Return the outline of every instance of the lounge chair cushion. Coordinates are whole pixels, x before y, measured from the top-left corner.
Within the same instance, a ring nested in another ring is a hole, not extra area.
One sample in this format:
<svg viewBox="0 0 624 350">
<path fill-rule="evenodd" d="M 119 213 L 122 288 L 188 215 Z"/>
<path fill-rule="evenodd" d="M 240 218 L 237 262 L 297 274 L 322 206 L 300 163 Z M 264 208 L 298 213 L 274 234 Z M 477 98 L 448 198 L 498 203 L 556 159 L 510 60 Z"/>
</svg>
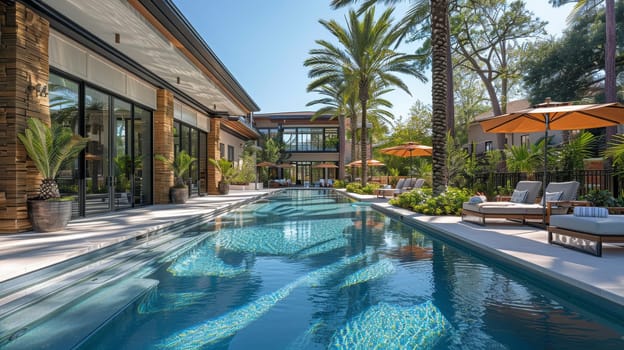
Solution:
<svg viewBox="0 0 624 350">
<path fill-rule="evenodd" d="M 609 216 L 608 209 L 603 207 L 575 207 L 573 212 L 574 216 L 583 217 L 607 217 Z"/>
<path fill-rule="evenodd" d="M 528 190 L 514 190 L 510 200 L 510 202 L 515 203 L 524 203 L 528 194 Z"/>
<path fill-rule="evenodd" d="M 561 200 L 562 197 L 564 192 L 562 191 L 549 192 L 547 191 L 544 196 L 541 204 L 545 206 L 544 201 L 548 202 L 557 201 Z"/>
<path fill-rule="evenodd" d="M 556 215 L 550 217 L 550 225 L 574 231 L 604 235 L 620 235 L 624 234 L 624 215 L 612 215 L 605 218 L 597 217 L 582 217 L 571 215 Z"/>
<path fill-rule="evenodd" d="M 576 181 L 570 181 L 566 182 L 550 182 L 546 188 L 546 192 L 564 192 L 558 200 L 564 201 L 568 201 L 575 200 L 577 196 L 578 189 L 580 185 L 580 183 Z"/>
</svg>

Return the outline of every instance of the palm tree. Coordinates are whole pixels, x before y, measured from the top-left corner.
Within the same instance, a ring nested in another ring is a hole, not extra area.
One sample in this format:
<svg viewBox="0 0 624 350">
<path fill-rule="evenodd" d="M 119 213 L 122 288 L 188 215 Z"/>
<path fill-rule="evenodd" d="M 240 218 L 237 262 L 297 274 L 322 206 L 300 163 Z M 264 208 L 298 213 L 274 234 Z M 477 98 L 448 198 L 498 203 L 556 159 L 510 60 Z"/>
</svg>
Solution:
<svg viewBox="0 0 624 350">
<path fill-rule="evenodd" d="M 404 30 L 413 28 L 430 18 L 432 55 L 432 126 L 433 154 L 432 158 L 433 166 L 433 192 L 436 196 L 446 189 L 447 178 L 445 162 L 446 146 L 446 131 L 454 125 L 453 113 L 452 82 L 452 68 L 449 42 L 450 38 L 448 7 L 448 0 L 410 0 L 414 4 L 408 10 L 401 24 Z M 382 2 L 386 4 L 394 4 L 402 0 L 364 0 L 360 8 L 361 12 L 378 2 Z M 332 0 L 332 6 L 336 8 L 357 2 L 357 0 Z M 441 105 L 443 96 L 445 105 Z"/>
<path fill-rule="evenodd" d="M 348 114 L 349 96 L 354 94 L 348 94 L 347 85 L 343 79 L 329 82 L 326 84 L 313 89 L 308 88 L 308 92 L 315 92 L 323 96 L 306 104 L 306 106 L 311 106 L 317 104 L 321 104 L 325 106 L 317 110 L 311 119 L 312 121 L 322 115 L 330 115 L 334 118 L 339 118 L 339 137 L 340 141 L 339 160 L 339 179 L 344 179 L 345 151 L 345 139 L 346 119 Z"/>
<path fill-rule="evenodd" d="M 404 33 L 398 25 L 393 25 L 390 17 L 394 9 L 388 9 L 375 22 L 375 9 L 371 8 L 365 14 L 361 22 L 354 10 L 349 11 L 347 28 L 343 28 L 335 20 L 327 21 L 321 20 L 320 23 L 338 39 L 341 48 L 323 39 L 315 42 L 322 47 L 310 51 L 311 57 L 304 62 L 305 66 L 310 67 L 309 76 L 315 79 L 308 87 L 315 88 L 321 86 L 330 81 L 346 77 L 346 82 L 357 85 L 357 93 L 360 106 L 365 106 L 361 110 L 361 149 L 362 171 L 362 185 L 366 185 L 368 171 L 366 163 L 367 159 L 367 107 L 373 85 L 380 82 L 384 86 L 396 86 L 409 93 L 409 89 L 401 79 L 392 73 L 400 73 L 413 75 L 424 81 L 424 76 L 411 64 L 418 56 L 399 53 L 393 50 Z"/>
<path fill-rule="evenodd" d="M 433 179 L 432 180 L 433 194 L 438 195 L 444 192 L 447 184 L 446 153 L 446 132 L 447 128 L 446 117 L 447 111 L 446 107 L 447 97 L 447 89 L 452 88 L 447 85 L 447 66 L 449 51 L 449 41 L 448 0 L 431 0 L 431 34 L 432 56 L 432 146 L 433 144 L 432 156 Z"/>
</svg>

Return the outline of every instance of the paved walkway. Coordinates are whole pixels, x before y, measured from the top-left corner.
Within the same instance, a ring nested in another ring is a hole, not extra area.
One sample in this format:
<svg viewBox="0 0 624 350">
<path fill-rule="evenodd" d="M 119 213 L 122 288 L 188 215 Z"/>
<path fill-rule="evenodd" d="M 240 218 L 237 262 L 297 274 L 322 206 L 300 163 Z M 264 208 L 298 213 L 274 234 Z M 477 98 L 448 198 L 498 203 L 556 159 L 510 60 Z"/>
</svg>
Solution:
<svg viewBox="0 0 624 350">
<path fill-rule="evenodd" d="M 361 200 L 372 201 L 374 207 L 404 221 L 411 221 L 422 226 L 434 228 L 448 238 L 477 248 L 495 257 L 509 261 L 519 267 L 561 280 L 624 306 L 624 247 L 605 245 L 602 258 L 548 244 L 546 231 L 516 224 L 494 223 L 483 227 L 463 222 L 457 217 L 432 217 L 419 215 L 409 211 L 392 207 L 384 200 L 378 199 L 374 196 L 355 196 Z M 11 235 L 0 235 L 0 283 L 13 278 L 122 241 L 140 236 L 148 232 L 193 216 L 237 205 L 263 195 L 267 191 L 247 192 L 232 191 L 228 196 L 212 196 L 193 198 L 184 205 L 159 205 L 124 211 L 72 221 L 66 231 L 54 233 L 27 233 Z"/>
<path fill-rule="evenodd" d="M 21 275 L 103 248 L 128 240 L 176 223 L 194 216 L 232 207 L 265 195 L 268 191 L 231 191 L 227 196 L 208 196 L 191 198 L 185 205 L 156 205 L 143 208 L 120 211 L 71 221 L 65 231 L 49 233 L 39 233 L 29 232 L 18 234 L 5 235 L 0 234 L 0 283 Z"/>
</svg>

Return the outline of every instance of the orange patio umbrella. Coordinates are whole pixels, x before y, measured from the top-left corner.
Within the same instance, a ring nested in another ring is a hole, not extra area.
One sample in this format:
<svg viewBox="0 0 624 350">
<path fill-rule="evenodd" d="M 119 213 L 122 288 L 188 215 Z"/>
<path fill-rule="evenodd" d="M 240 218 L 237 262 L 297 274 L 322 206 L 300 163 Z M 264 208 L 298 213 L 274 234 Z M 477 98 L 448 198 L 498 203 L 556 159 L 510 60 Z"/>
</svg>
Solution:
<svg viewBox="0 0 624 350">
<path fill-rule="evenodd" d="M 479 122 L 485 132 L 497 133 L 538 132 L 544 132 L 544 139 L 547 140 L 549 130 L 577 130 L 612 126 L 624 123 L 624 105 L 617 103 L 609 103 L 605 104 L 575 105 L 548 106 L 528 109 L 483 119 Z M 544 157 L 542 189 L 542 193 L 545 192 L 547 169 L 547 152 L 548 142 L 544 142 Z"/>
<path fill-rule="evenodd" d="M 367 161 L 367 166 L 376 167 L 380 166 L 384 166 L 385 164 L 380 161 L 372 159 L 368 160 Z M 360 160 L 356 160 L 346 165 L 349 167 L 361 167 L 362 165 L 362 161 Z"/>
<path fill-rule="evenodd" d="M 274 167 L 275 165 L 274 163 L 266 161 L 262 161 L 264 162 L 257 163 L 256 166 L 259 167 Z"/>
<path fill-rule="evenodd" d="M 402 157 L 408 157 L 431 156 L 432 154 L 432 147 L 424 145 L 414 142 L 408 142 L 403 144 L 382 149 L 380 153 Z"/>
<path fill-rule="evenodd" d="M 259 167 L 274 167 L 275 165 L 274 163 L 266 161 L 262 161 L 264 162 L 257 163 L 256 166 Z M 256 176 L 255 189 L 257 189 L 258 177 L 258 173 L 256 170 Z M 269 175 L 267 173 L 267 179 Z"/>
<path fill-rule="evenodd" d="M 328 178 L 327 168 L 328 169 L 334 169 L 338 168 L 338 166 L 332 163 L 320 163 L 312 166 L 312 168 L 326 169 L 324 171 L 324 178 Z"/>
<path fill-rule="evenodd" d="M 410 177 L 412 172 L 413 164 L 413 157 L 430 156 L 432 155 L 432 147 L 430 146 L 422 145 L 416 142 L 408 142 L 403 144 L 382 149 L 381 153 L 405 158 L 407 157 L 412 158 L 410 162 Z"/>
</svg>

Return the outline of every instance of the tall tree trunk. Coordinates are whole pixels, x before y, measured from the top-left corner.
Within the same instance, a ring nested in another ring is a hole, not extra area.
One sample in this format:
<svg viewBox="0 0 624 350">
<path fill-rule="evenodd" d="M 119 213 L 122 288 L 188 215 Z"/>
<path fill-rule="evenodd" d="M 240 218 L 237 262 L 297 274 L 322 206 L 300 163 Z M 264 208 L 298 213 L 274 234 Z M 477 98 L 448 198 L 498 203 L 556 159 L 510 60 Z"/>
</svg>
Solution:
<svg viewBox="0 0 624 350">
<path fill-rule="evenodd" d="M 344 114 L 338 117 L 339 121 L 339 132 L 338 130 L 339 138 L 339 158 L 338 179 L 344 180 L 345 174 L 345 161 L 346 139 L 346 123 Z"/>
<path fill-rule="evenodd" d="M 368 167 L 367 160 L 368 162 L 367 151 L 368 138 L 367 121 L 367 103 L 369 96 L 369 82 L 365 79 L 361 79 L 359 82 L 359 98 L 361 106 L 361 141 L 361 148 L 362 172 L 361 183 L 363 187 L 367 185 L 368 171 Z"/>
<path fill-rule="evenodd" d="M 616 50 L 616 36 L 615 13 L 615 0 L 605 0 L 606 8 L 605 14 L 606 18 L 605 64 L 605 94 L 606 102 L 617 102 L 616 85 L 616 66 L 615 62 Z M 612 136 L 617 133 L 617 126 L 606 128 L 606 141 L 609 142 Z"/>
<path fill-rule="evenodd" d="M 357 160 L 356 154 L 357 150 L 357 141 L 356 143 L 357 135 L 357 118 L 355 114 L 352 114 L 351 117 L 351 160 L 352 162 L 356 160 Z M 351 168 L 351 181 L 355 181 L 355 176 L 356 168 L 357 167 L 353 166 Z"/>
<path fill-rule="evenodd" d="M 367 155 L 368 139 L 367 116 L 367 109 L 363 107 L 362 112 L 361 137 L 361 156 L 362 166 L 361 183 L 363 187 L 366 186 L 368 177 L 368 153 Z M 367 102 L 367 100 L 362 100 L 363 104 Z"/>
<path fill-rule="evenodd" d="M 447 95 L 447 65 L 448 43 L 447 39 L 449 31 L 448 20 L 448 4 L 447 0 L 431 0 L 432 57 L 432 137 L 433 149 L 432 153 L 433 187 L 433 194 L 438 195 L 444 192 L 447 184 L 446 153 L 446 133 L 447 127 L 446 123 L 447 113 L 446 107 Z"/>
<path fill-rule="evenodd" d="M 448 130 L 453 138 L 455 137 L 455 126 L 454 93 L 453 72 L 453 68 L 451 52 L 451 46 L 447 44 L 447 67 L 446 71 L 447 87 L 447 116 L 446 121 Z M 451 43 L 450 42 L 450 29 L 447 33 L 447 42 Z M 448 21 L 448 15 L 447 17 L 447 27 L 450 28 L 450 25 Z"/>
</svg>

